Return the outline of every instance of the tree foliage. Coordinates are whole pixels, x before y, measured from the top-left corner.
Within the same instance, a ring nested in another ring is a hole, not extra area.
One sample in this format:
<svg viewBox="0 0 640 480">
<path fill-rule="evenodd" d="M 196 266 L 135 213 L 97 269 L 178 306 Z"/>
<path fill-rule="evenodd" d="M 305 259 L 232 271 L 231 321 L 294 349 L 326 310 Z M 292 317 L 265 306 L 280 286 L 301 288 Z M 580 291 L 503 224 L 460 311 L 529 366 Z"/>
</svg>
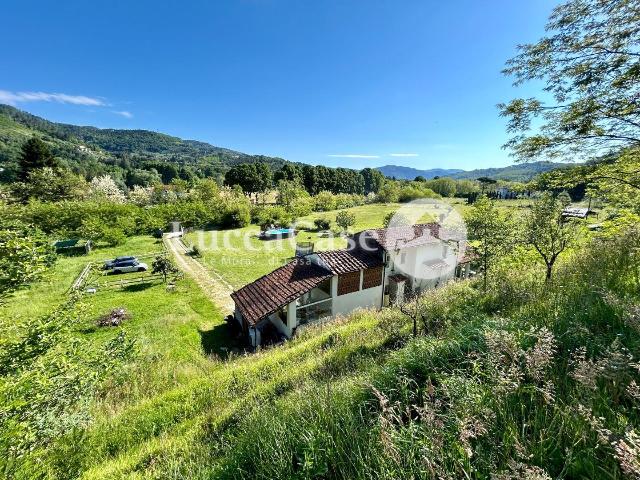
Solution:
<svg viewBox="0 0 640 480">
<path fill-rule="evenodd" d="M 55 261 L 55 252 L 47 237 L 38 229 L 16 221 L 9 222 L 3 221 L 4 225 L 0 229 L 0 300 L 12 292 L 40 278 Z"/>
<path fill-rule="evenodd" d="M 519 98 L 499 106 L 502 116 L 509 118 L 508 131 L 515 135 L 506 145 L 518 158 L 526 160 L 544 154 L 550 157 L 563 155 L 588 157 L 607 149 L 639 144 L 640 140 L 640 14 L 640 3 L 632 0 L 570 0 L 554 9 L 547 25 L 548 34 L 536 43 L 519 46 L 519 55 L 509 61 L 504 72 L 514 77 L 516 86 L 532 80 L 545 81 L 545 90 L 553 99 L 552 104 L 536 98 Z M 540 123 L 539 132 L 534 132 L 533 127 Z"/>
<path fill-rule="evenodd" d="M 35 135 L 24 143 L 19 160 L 19 167 L 20 179 L 24 181 L 28 180 L 29 175 L 33 170 L 48 167 L 55 167 L 57 163 L 47 144 L 37 137 Z"/>
<path fill-rule="evenodd" d="M 475 248 L 478 253 L 482 267 L 484 289 L 486 290 L 489 273 L 501 256 L 508 252 L 514 241 L 515 226 L 507 215 L 498 208 L 493 201 L 482 195 L 475 203 L 467 217 L 466 222 L 470 240 L 475 241 Z"/>
<path fill-rule="evenodd" d="M 273 177 L 271 169 L 268 163 L 260 162 L 254 163 L 243 163 L 232 167 L 225 175 L 225 185 L 231 186 L 238 185 L 241 187 L 244 193 L 250 195 L 264 192 L 273 187 Z"/>
<path fill-rule="evenodd" d="M 177 273 L 178 269 L 170 258 L 166 255 L 159 255 L 155 257 L 152 263 L 152 273 L 159 273 L 163 275 L 164 282 L 166 283 L 168 274 Z"/>
<path fill-rule="evenodd" d="M 356 218 L 354 213 L 344 210 L 337 213 L 336 219 L 336 223 L 344 232 L 351 226 L 355 225 Z"/>
<path fill-rule="evenodd" d="M 365 168 L 359 172 L 364 180 L 364 194 L 377 193 L 383 184 L 385 180 L 384 176 L 378 169 L 372 168 Z"/>
<path fill-rule="evenodd" d="M 574 224 L 570 221 L 564 222 L 562 214 L 563 210 L 567 205 L 561 198 L 555 197 L 547 191 L 533 206 L 525 221 L 526 241 L 534 247 L 546 265 L 546 281 L 551 280 L 554 265 L 560 255 L 570 246 L 576 235 Z"/>
</svg>

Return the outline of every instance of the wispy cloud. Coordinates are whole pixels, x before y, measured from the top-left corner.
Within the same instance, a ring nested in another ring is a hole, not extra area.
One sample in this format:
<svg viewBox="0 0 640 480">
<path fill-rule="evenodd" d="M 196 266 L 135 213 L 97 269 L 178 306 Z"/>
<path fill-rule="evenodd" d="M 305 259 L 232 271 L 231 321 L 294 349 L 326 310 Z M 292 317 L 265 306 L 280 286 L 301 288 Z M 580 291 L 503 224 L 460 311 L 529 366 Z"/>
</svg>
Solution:
<svg viewBox="0 0 640 480">
<path fill-rule="evenodd" d="M 420 155 L 416 153 L 391 153 L 390 156 L 393 157 L 417 157 Z"/>
<path fill-rule="evenodd" d="M 329 154 L 328 157 L 339 158 L 380 158 L 380 156 L 378 155 L 355 154 L 354 154 Z"/>
<path fill-rule="evenodd" d="M 128 119 L 133 118 L 133 114 L 131 112 L 127 111 L 117 111 L 113 110 L 112 113 L 119 115 Z"/>
<path fill-rule="evenodd" d="M 57 103 L 90 106 L 107 106 L 103 99 L 81 95 L 72 95 L 61 93 L 29 92 L 13 92 L 4 90 L 0 90 L 0 102 L 15 105 L 20 103 L 35 102 L 53 102 Z"/>
</svg>

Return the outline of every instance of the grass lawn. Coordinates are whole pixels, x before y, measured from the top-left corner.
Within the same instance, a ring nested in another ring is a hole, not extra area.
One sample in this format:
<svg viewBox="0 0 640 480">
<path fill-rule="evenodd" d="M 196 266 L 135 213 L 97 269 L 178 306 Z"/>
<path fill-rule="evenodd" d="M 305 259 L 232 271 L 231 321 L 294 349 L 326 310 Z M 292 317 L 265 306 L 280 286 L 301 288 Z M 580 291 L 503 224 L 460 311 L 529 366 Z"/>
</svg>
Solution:
<svg viewBox="0 0 640 480">
<path fill-rule="evenodd" d="M 130 402 L 150 396 L 212 371 L 218 363 L 210 361 L 209 354 L 225 355 L 226 350 L 236 345 L 217 307 L 210 302 L 195 283 L 186 278 L 179 281 L 175 292 L 167 292 L 164 284 L 160 282 L 135 284 L 127 288 L 104 289 L 93 295 L 84 295 L 82 303 L 86 311 L 75 333 L 91 337 L 97 343 L 106 342 L 122 329 L 136 341 L 139 351 L 132 377 L 124 384 L 101 399 L 102 408 L 113 412 L 124 399 Z M 84 256 L 60 257 L 47 278 L 16 294 L 0 311 L 0 327 L 5 338 L 10 338 L 28 319 L 44 315 L 66 301 L 70 285 L 87 263 L 123 255 L 141 255 L 162 250 L 162 243 L 155 239 L 141 236 L 129 238 L 124 245 L 112 248 L 99 248 Z M 132 317 L 117 328 L 95 327 L 95 319 L 117 307 L 124 307 Z"/>
</svg>

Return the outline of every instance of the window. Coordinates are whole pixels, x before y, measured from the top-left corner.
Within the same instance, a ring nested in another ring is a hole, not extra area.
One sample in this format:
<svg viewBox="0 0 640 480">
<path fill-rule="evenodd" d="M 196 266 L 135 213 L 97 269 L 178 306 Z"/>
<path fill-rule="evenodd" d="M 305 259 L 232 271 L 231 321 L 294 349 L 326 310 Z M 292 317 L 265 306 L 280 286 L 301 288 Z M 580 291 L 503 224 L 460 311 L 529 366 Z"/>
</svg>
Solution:
<svg viewBox="0 0 640 480">
<path fill-rule="evenodd" d="M 338 295 L 342 295 L 359 291 L 360 287 L 360 271 L 355 271 L 357 272 L 353 272 L 341 275 L 338 278 Z"/>
<path fill-rule="evenodd" d="M 363 284 L 362 288 L 366 289 L 378 286 L 380 286 L 382 282 L 382 267 L 374 267 L 376 268 L 371 268 L 363 270 Z"/>
</svg>

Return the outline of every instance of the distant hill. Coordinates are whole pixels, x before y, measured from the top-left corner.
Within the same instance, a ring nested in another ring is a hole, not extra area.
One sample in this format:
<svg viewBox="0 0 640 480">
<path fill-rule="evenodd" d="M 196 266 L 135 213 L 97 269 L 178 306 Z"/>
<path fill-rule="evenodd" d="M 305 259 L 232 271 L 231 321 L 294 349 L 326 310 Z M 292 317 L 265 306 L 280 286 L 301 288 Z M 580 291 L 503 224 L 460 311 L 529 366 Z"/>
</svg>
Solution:
<svg viewBox="0 0 640 480">
<path fill-rule="evenodd" d="M 16 178 L 18 159 L 21 147 L 28 138 L 37 135 L 49 144 L 55 156 L 75 171 L 89 177 L 107 173 L 124 182 L 134 169 L 159 170 L 176 166 L 181 176 L 188 178 L 189 172 L 201 175 L 221 177 L 234 164 L 259 161 L 268 162 L 275 170 L 288 162 L 282 158 L 248 154 L 194 140 L 187 140 L 157 132 L 144 130 L 102 129 L 90 126 L 79 126 L 52 122 L 7 105 L 0 104 L 0 181 L 10 181 Z M 569 165 L 549 162 L 535 162 L 504 167 L 466 171 L 458 169 L 434 169 L 422 170 L 403 166 L 389 165 L 378 168 L 385 176 L 412 180 L 419 175 L 428 179 L 446 176 L 459 179 L 473 179 L 485 176 L 501 180 L 527 181 L 540 173 Z"/>
<path fill-rule="evenodd" d="M 482 177 L 488 177 L 499 180 L 525 182 L 530 180 L 541 173 L 551 170 L 571 166 L 574 164 L 562 163 L 557 163 L 544 161 L 512 165 L 506 167 L 496 168 L 478 169 L 470 171 L 466 171 L 458 169 L 435 169 L 421 170 L 408 167 L 389 165 L 378 168 L 384 175 L 391 178 L 412 180 L 418 176 L 422 176 L 427 179 L 437 177 L 448 177 L 456 179 L 476 179 Z"/>
<path fill-rule="evenodd" d="M 438 169 L 440 168 L 425 170 L 421 170 L 409 167 L 393 165 L 386 165 L 377 168 L 384 176 L 391 178 L 413 180 L 416 176 L 421 176 L 427 179 L 431 179 L 437 176 L 440 177 L 447 176 L 449 177 L 453 175 L 465 171 L 460 169 Z"/>
<path fill-rule="evenodd" d="M 39 136 L 49 144 L 56 156 L 61 158 L 74 169 L 81 172 L 90 166 L 93 173 L 97 168 L 96 163 L 109 166 L 122 161 L 131 162 L 155 161 L 197 165 L 203 168 L 208 167 L 221 174 L 233 164 L 256 161 L 264 161 L 277 168 L 287 161 L 281 158 L 258 155 L 251 155 L 193 140 L 186 140 L 160 133 L 144 130 L 102 129 L 90 126 L 78 126 L 52 122 L 7 105 L 0 104 L 0 167 L 4 168 L 5 181 L 14 172 L 21 145 L 34 134 Z"/>
</svg>

